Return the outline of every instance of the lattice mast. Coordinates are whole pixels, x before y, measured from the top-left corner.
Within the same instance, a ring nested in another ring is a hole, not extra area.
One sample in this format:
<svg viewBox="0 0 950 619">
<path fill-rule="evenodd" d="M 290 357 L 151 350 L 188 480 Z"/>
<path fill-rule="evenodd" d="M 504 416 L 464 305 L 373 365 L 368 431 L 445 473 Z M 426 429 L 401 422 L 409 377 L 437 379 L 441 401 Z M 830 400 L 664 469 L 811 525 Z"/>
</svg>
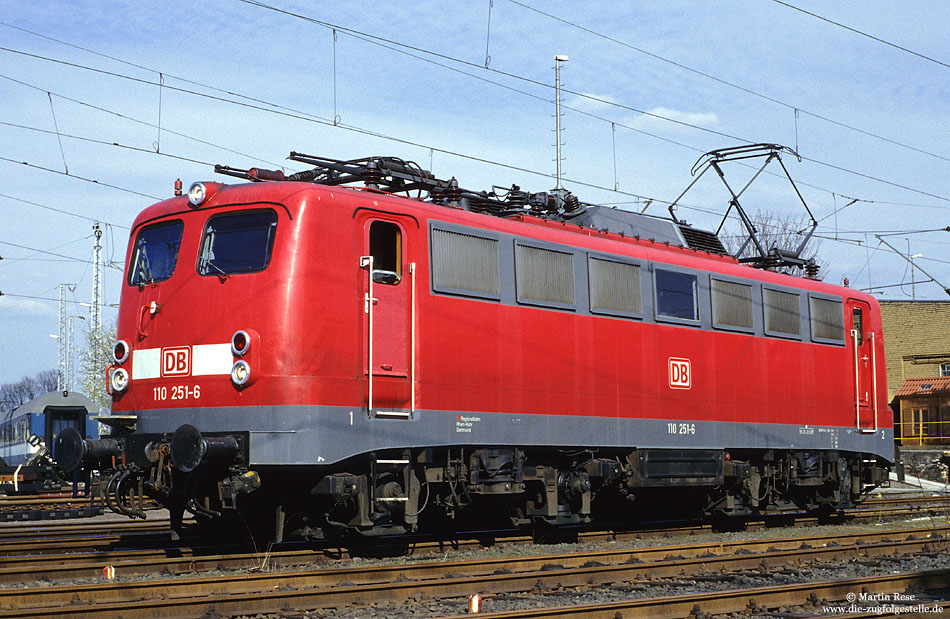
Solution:
<svg viewBox="0 0 950 619">
<path fill-rule="evenodd" d="M 60 284 L 59 288 L 60 292 L 59 324 L 58 345 L 57 386 L 57 391 L 63 391 L 66 387 L 68 379 L 67 375 L 68 369 L 67 321 L 66 300 L 66 291 L 69 286 L 68 284 Z"/>
<path fill-rule="evenodd" d="M 561 138 L 561 105 L 560 82 L 560 75 L 561 63 L 569 60 L 568 56 L 564 55 L 556 55 L 555 60 L 555 97 L 556 111 L 555 115 L 556 119 L 556 184 L 555 191 L 562 189 L 561 179 L 562 177 L 562 158 L 561 149 L 562 145 Z"/>
<path fill-rule="evenodd" d="M 90 329 L 95 339 L 100 335 L 101 331 L 102 297 L 102 268 L 101 253 L 102 247 L 101 243 L 102 231 L 98 222 L 93 226 L 95 239 L 94 252 L 94 268 L 92 298 L 92 306 L 90 310 Z"/>
</svg>

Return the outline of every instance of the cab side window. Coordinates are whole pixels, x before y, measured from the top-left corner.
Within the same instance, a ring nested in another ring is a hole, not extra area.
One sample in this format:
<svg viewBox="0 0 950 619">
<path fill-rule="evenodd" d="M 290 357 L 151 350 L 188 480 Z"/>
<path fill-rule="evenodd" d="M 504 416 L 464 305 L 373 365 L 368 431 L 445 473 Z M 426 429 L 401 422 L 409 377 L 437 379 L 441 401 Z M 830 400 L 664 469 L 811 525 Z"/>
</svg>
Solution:
<svg viewBox="0 0 950 619">
<path fill-rule="evenodd" d="M 402 279 L 402 245 L 401 232 L 399 226 L 391 222 L 375 221 L 370 224 L 369 235 L 370 254 L 373 259 L 373 282 L 391 285 L 397 285 Z"/>
<path fill-rule="evenodd" d="M 859 347 L 864 341 L 863 314 L 861 308 L 853 308 L 853 328 Z"/>
</svg>

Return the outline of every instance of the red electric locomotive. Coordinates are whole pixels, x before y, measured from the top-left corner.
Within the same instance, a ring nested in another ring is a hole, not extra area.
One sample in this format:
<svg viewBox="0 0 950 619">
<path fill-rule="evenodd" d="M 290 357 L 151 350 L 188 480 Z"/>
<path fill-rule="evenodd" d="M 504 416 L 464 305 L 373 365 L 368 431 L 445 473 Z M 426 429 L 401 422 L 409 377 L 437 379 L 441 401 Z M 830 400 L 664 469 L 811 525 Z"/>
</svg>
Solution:
<svg viewBox="0 0 950 619">
<path fill-rule="evenodd" d="M 830 512 L 853 505 L 870 488 L 885 483 L 894 455 L 879 307 L 873 297 L 854 290 L 747 266 L 727 255 L 715 235 L 677 222 L 582 203 L 563 189 L 545 193 L 468 191 L 398 159 L 339 161 L 292 153 L 291 158 L 315 167 L 286 177 L 278 171 L 216 169 L 254 182 L 241 184 L 195 183 L 187 193 L 147 208 L 135 220 L 129 245 L 110 383 L 113 436 L 93 441 L 67 431 L 58 437 L 55 452 L 64 468 L 98 468 L 108 502 L 116 511 L 144 518 L 140 499 L 152 496 L 170 509 L 178 527 L 185 510 L 213 522 L 238 514 L 281 538 L 285 530 L 316 539 L 342 530 L 377 535 L 498 516 L 519 526 L 649 518 L 660 500 L 710 516 L 740 516 L 793 507 Z M 426 200 L 394 195 L 418 191 Z"/>
</svg>

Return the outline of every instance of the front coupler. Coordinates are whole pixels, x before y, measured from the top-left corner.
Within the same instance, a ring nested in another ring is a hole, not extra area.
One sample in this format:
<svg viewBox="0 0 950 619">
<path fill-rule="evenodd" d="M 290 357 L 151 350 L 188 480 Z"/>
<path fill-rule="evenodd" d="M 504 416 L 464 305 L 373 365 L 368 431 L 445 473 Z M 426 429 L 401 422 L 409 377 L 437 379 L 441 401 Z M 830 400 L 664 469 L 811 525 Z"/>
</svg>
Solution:
<svg viewBox="0 0 950 619">
<path fill-rule="evenodd" d="M 238 495 L 252 492 L 260 486 L 260 475 L 248 469 L 248 436 L 246 432 L 203 434 L 191 424 L 184 424 L 171 434 L 130 434 L 115 438 L 85 439 L 73 428 L 66 428 L 56 439 L 54 448 L 59 466 L 68 474 L 80 467 L 100 471 L 100 493 L 105 503 L 112 511 L 134 518 L 145 518 L 145 497 L 153 499 L 175 512 L 186 510 L 199 517 L 214 518 L 222 516 L 220 510 L 237 509 Z"/>
</svg>

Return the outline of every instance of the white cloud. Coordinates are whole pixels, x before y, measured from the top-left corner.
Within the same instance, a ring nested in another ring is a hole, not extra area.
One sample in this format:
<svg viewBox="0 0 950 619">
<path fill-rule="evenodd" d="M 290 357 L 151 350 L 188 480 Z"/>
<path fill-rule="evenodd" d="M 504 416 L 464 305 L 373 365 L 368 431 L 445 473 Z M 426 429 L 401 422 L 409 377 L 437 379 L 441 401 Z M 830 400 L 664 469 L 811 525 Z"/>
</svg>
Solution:
<svg viewBox="0 0 950 619">
<path fill-rule="evenodd" d="M 613 107 L 611 104 L 618 104 L 619 100 L 609 95 L 590 93 L 580 93 L 582 94 L 572 96 L 565 101 L 565 105 L 578 110 L 588 112 L 598 111 Z"/>
<path fill-rule="evenodd" d="M 55 302 L 41 300 L 14 298 L 8 296 L 0 297 L 0 308 L 7 317 L 14 317 L 20 319 L 29 319 L 58 318 L 58 313 Z"/>
<path fill-rule="evenodd" d="M 655 132 L 660 131 L 680 133 L 685 133 L 691 129 L 687 125 L 693 125 L 708 128 L 718 125 L 718 116 L 712 112 L 687 112 L 661 107 L 657 107 L 633 119 L 629 124 L 636 128 Z"/>
</svg>

